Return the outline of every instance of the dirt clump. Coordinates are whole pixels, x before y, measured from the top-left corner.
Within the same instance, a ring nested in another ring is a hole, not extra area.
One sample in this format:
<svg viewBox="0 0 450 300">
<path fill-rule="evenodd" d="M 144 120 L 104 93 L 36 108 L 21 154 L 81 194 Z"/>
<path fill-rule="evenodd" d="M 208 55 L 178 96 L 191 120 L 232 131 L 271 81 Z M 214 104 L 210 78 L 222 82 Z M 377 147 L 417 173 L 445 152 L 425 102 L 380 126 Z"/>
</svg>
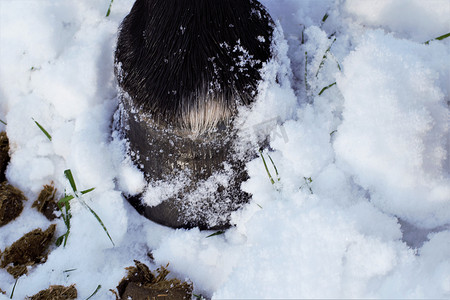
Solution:
<svg viewBox="0 0 450 300">
<path fill-rule="evenodd" d="M 5 132 L 0 132 L 0 182 L 4 181 L 5 179 L 5 172 L 10 159 L 9 154 L 9 141 L 7 136 Z"/>
<path fill-rule="evenodd" d="M 8 223 L 13 220 L 20 215 L 23 209 L 23 201 L 27 200 L 23 193 L 18 189 L 14 187 L 5 181 L 0 184 L 0 226 L 6 225 Z"/>
<path fill-rule="evenodd" d="M 53 185 L 44 185 L 43 189 L 40 193 L 36 201 L 32 205 L 33 208 L 35 208 L 44 215 L 47 219 L 51 221 L 58 217 L 56 213 L 58 210 L 56 198 L 56 194 L 57 190 Z"/>
<path fill-rule="evenodd" d="M 27 298 L 27 299 L 32 300 L 67 300 L 76 299 L 77 297 L 77 291 L 74 284 L 68 287 L 67 287 L 60 285 L 53 285 L 48 288 L 48 289 L 40 291 L 40 292 L 32 296 Z"/>
<path fill-rule="evenodd" d="M 122 279 L 117 287 L 119 293 L 120 299 L 125 299 L 142 300 L 146 299 L 159 300 L 166 300 L 170 299 L 176 300 L 191 299 L 193 287 L 192 283 L 183 282 L 178 279 L 168 279 L 166 278 L 169 272 L 166 268 L 162 266 L 156 270 L 156 274 L 150 271 L 150 269 L 144 264 L 135 260 L 135 266 L 127 267 L 128 275 Z"/>
<path fill-rule="evenodd" d="M 39 228 L 29 232 L 15 242 L 2 253 L 1 258 L 0 267 L 5 269 L 15 278 L 17 278 L 24 274 L 27 274 L 28 270 L 27 267 L 32 266 L 38 263 L 42 263 L 46 261 L 48 253 L 46 253 L 47 249 L 49 246 L 53 237 L 57 225 L 52 224 L 44 231 Z"/>
</svg>

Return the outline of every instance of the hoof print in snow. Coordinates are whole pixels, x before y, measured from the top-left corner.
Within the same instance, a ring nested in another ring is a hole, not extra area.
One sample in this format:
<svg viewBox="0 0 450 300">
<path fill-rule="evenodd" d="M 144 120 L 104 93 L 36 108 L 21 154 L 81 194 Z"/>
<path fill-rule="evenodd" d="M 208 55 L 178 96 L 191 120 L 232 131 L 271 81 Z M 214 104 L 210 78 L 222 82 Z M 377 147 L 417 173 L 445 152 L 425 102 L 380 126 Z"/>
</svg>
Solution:
<svg viewBox="0 0 450 300">
<path fill-rule="evenodd" d="M 45 185 L 39 195 L 36 201 L 32 205 L 33 208 L 35 208 L 44 215 L 47 219 L 51 221 L 58 217 L 57 213 L 58 211 L 56 196 L 56 188 L 51 185 Z"/>
<path fill-rule="evenodd" d="M 4 181 L 4 182 L 0 183 L 0 226 L 6 225 L 11 221 L 18 217 L 21 213 L 23 209 L 23 201 L 27 200 L 26 198 L 20 190 L 16 188 Z"/>
<path fill-rule="evenodd" d="M 27 274 L 28 270 L 27 267 L 32 266 L 38 263 L 42 263 L 46 261 L 48 255 L 47 250 L 54 235 L 56 225 L 52 224 L 44 231 L 39 228 L 32 231 L 26 234 L 10 246 L 6 248 L 1 257 L 0 267 L 5 269 L 12 275 L 17 278 L 24 274 Z"/>
<path fill-rule="evenodd" d="M 69 300 L 76 299 L 78 295 L 77 296 L 77 291 L 74 284 L 68 287 L 67 287 L 60 285 L 53 285 L 48 288 L 48 289 L 40 291 L 40 292 L 32 296 L 27 298 L 29 300 Z"/>
<path fill-rule="evenodd" d="M 146 265 L 140 262 L 135 260 L 135 266 L 125 268 L 128 272 L 127 276 L 123 278 L 117 287 L 120 299 L 164 299 L 187 300 L 192 298 L 192 292 L 193 288 L 192 283 L 183 282 L 176 278 L 170 279 L 166 278 L 169 272 L 166 268 L 162 266 L 156 270 L 156 274 L 152 273 Z"/>
<path fill-rule="evenodd" d="M 5 132 L 0 132 L 0 182 L 6 181 L 5 180 L 5 172 L 10 159 L 9 154 L 9 141 L 7 136 Z"/>
<path fill-rule="evenodd" d="M 234 122 L 240 107 L 250 105 L 256 97 L 261 68 L 271 57 L 271 45 L 273 29 L 273 21 L 263 6 L 256 0 L 228 0 L 224 1 L 196 0 L 189 1 L 137 0 L 121 25 L 115 55 L 115 70 L 120 90 L 120 102 L 118 111 L 115 115 L 115 128 L 128 143 L 128 153 L 137 167 L 142 171 L 150 187 L 168 183 L 174 191 L 158 198 L 158 204 L 148 200 L 145 193 L 128 197 L 129 202 L 142 214 L 157 223 L 175 228 L 223 229 L 229 227 L 230 214 L 248 202 L 250 196 L 240 189 L 241 183 L 248 178 L 244 164 L 249 160 L 251 149 L 238 150 L 237 129 Z"/>
</svg>

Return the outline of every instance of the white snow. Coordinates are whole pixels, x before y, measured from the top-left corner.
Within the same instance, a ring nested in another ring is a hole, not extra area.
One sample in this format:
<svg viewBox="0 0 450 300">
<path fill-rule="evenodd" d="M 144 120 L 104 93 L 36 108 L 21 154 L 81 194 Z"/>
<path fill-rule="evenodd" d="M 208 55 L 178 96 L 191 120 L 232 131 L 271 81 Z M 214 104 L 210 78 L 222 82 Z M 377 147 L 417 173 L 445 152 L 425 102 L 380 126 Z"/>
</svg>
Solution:
<svg viewBox="0 0 450 300">
<path fill-rule="evenodd" d="M 28 275 L 18 278 L 14 299 L 22 299 L 55 284 L 76 284 L 80 299 L 85 299 L 101 284 L 95 299 L 116 299 L 109 289 L 114 289 L 135 258 L 155 268 L 168 263 L 173 276 L 193 281 L 196 294 L 216 298 L 450 298 L 450 132 L 450 38 L 423 45 L 426 41 L 450 32 L 450 2 L 446 0 L 323 1 L 261 0 L 278 23 L 274 47 L 275 58 L 265 67 L 258 100 L 251 109 L 243 109 L 239 120 L 250 140 L 259 133 L 260 125 L 271 121 L 271 155 L 281 179 L 272 186 L 261 159 L 257 158 L 246 165 L 250 178 L 241 188 L 253 194 L 252 202 L 232 215 L 233 227 L 224 234 L 206 238 L 211 233 L 197 230 L 175 230 L 155 224 L 139 215 L 124 199 L 121 193 L 133 194 L 142 191 L 146 185 L 142 176 L 122 154 L 125 145 L 111 138 L 111 120 L 118 103 L 113 68 L 113 56 L 118 26 L 133 4 L 134 0 L 115 0 L 109 18 L 105 17 L 110 0 L 47 1 L 21 0 L 0 0 L 0 117 L 7 125 L 0 124 L 0 130 L 6 130 L 11 143 L 11 161 L 6 172 L 9 182 L 23 190 L 28 199 L 24 213 L 14 221 L 0 228 L 0 247 L 2 251 L 25 233 L 39 227 L 46 229 L 51 223 L 31 207 L 43 185 L 53 182 L 60 192 L 72 190 L 63 172 L 71 168 L 78 190 L 95 189 L 81 198 L 100 216 L 112 238 L 114 247 L 93 215 L 77 200 L 73 200 L 71 230 L 66 247 L 53 247 L 46 263 L 32 268 Z M 15 281 L 5 270 L 0 269 L 0 288 L 8 293 L 0 298 L 8 299 Z M 33 121 L 37 121 L 53 136 L 50 142 Z M 66 232 L 63 221 L 57 222 L 57 236 Z M 275 171 L 269 162 L 270 171 L 276 180 Z M 154 263 L 146 255 L 153 252 Z M 159 194 L 167 193 L 161 184 Z M 328 20 L 321 22 L 327 12 Z"/>
</svg>

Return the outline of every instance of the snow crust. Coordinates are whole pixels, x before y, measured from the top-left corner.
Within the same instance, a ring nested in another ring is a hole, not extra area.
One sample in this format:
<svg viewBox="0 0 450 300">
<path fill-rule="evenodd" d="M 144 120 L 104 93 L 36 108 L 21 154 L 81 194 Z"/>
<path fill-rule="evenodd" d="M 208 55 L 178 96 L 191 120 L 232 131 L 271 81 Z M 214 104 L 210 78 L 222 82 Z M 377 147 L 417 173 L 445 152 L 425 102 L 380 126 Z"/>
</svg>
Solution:
<svg viewBox="0 0 450 300">
<path fill-rule="evenodd" d="M 255 141 L 262 125 L 271 124 L 271 155 L 281 180 L 271 185 L 260 157 L 246 164 L 250 178 L 241 188 L 253 194 L 252 202 L 232 215 L 233 227 L 222 235 L 206 238 L 211 232 L 168 229 L 141 217 L 124 199 L 121 193 L 140 193 L 146 185 L 141 173 L 122 155 L 126 145 L 111 137 L 111 122 L 118 103 L 113 68 L 113 56 L 118 26 L 133 4 L 132 0 L 114 1 L 110 17 L 104 17 L 110 1 L 62 1 L 2 0 L 0 6 L 0 117 L 7 125 L 0 124 L 0 130 L 6 130 L 11 143 L 11 160 L 6 178 L 28 196 L 25 211 L 19 218 L 0 229 L 0 250 L 5 248 L 31 229 L 48 227 L 49 221 L 30 207 L 43 185 L 53 181 L 60 192 L 71 190 L 63 172 L 71 168 L 79 190 L 97 188 L 82 198 L 100 215 L 115 244 L 115 248 L 90 212 L 74 199 L 72 224 L 67 246 L 52 249 L 47 262 L 30 270 L 29 275 L 18 280 L 14 298 L 22 299 L 55 284 L 76 284 L 81 299 L 86 298 L 101 284 L 97 299 L 116 299 L 111 292 L 135 258 L 154 267 L 168 263 L 173 275 L 194 281 L 195 293 L 214 298 L 450 298 L 450 168 L 449 149 L 450 39 L 422 44 L 450 31 L 450 2 L 443 0 L 325 1 L 261 0 L 278 23 L 274 44 L 275 58 L 265 66 L 257 103 L 250 109 L 243 109 L 239 120 L 249 138 Z M 15 281 L 5 270 L 0 270 L 0 288 L 10 293 Z M 50 142 L 32 120 L 39 122 L 53 137 Z M 57 227 L 57 236 L 66 232 L 61 219 Z M 275 170 L 269 162 L 269 168 L 276 181 Z M 171 193 L 169 185 L 161 193 Z M 153 263 L 146 255 L 153 252 Z"/>
</svg>

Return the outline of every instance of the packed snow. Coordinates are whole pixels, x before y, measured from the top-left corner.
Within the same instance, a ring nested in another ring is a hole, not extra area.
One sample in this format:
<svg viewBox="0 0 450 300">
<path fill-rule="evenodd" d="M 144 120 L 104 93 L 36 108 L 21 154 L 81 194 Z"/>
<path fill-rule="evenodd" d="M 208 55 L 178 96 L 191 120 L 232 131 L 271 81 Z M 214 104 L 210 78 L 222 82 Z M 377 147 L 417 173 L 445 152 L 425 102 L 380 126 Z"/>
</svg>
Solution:
<svg viewBox="0 0 450 300">
<path fill-rule="evenodd" d="M 206 238 L 212 231 L 176 230 L 158 225 L 142 217 L 127 202 L 121 194 L 142 192 L 145 184 L 142 175 L 123 154 L 124 144 L 111 137 L 111 122 L 118 103 L 113 58 L 119 24 L 131 8 L 134 0 L 114 0 L 110 17 L 104 17 L 111 0 L 19 0 L 0 0 L 0 120 L 0 130 L 6 130 L 10 141 L 11 160 L 6 173 L 9 182 L 23 191 L 28 199 L 23 215 L 0 229 L 0 250 L 4 249 L 24 234 L 38 227 L 47 228 L 50 222 L 30 206 L 44 185 L 53 182 L 60 192 L 71 189 L 63 170 L 71 169 L 79 190 L 96 189 L 82 197 L 100 216 L 114 241 L 114 246 L 92 214 L 73 199 L 71 232 L 65 247 L 54 247 L 45 263 L 32 268 L 28 275 L 18 278 L 13 299 L 22 299 L 52 285 L 76 285 L 80 299 L 85 299 L 101 284 L 95 299 L 116 299 L 109 289 L 114 289 L 135 258 L 153 268 L 170 263 L 171 275 L 194 282 L 195 294 L 211 298 L 450 298 L 450 136 L 449 132 L 450 102 L 450 39 L 427 41 L 450 32 L 450 2 L 446 0 L 365 0 L 261 0 L 277 23 L 273 45 L 274 57 L 265 67 L 257 101 L 250 109 L 243 109 L 239 121 L 249 136 L 256 136 L 270 122 L 270 155 L 277 169 L 279 181 L 272 165 L 268 165 L 276 184 L 271 184 L 260 157 L 246 164 L 250 178 L 241 188 L 254 195 L 250 203 L 232 215 L 233 227 L 223 234 Z M 0 288 L 8 293 L 1 298 L 8 299 L 16 280 L 0 268 Z M 175 187 L 168 184 L 151 195 L 153 201 Z M 37 120 L 52 136 L 51 142 L 36 125 Z M 65 233 L 64 221 L 58 220 L 57 236 Z M 154 262 L 146 255 L 152 251 Z"/>
</svg>

